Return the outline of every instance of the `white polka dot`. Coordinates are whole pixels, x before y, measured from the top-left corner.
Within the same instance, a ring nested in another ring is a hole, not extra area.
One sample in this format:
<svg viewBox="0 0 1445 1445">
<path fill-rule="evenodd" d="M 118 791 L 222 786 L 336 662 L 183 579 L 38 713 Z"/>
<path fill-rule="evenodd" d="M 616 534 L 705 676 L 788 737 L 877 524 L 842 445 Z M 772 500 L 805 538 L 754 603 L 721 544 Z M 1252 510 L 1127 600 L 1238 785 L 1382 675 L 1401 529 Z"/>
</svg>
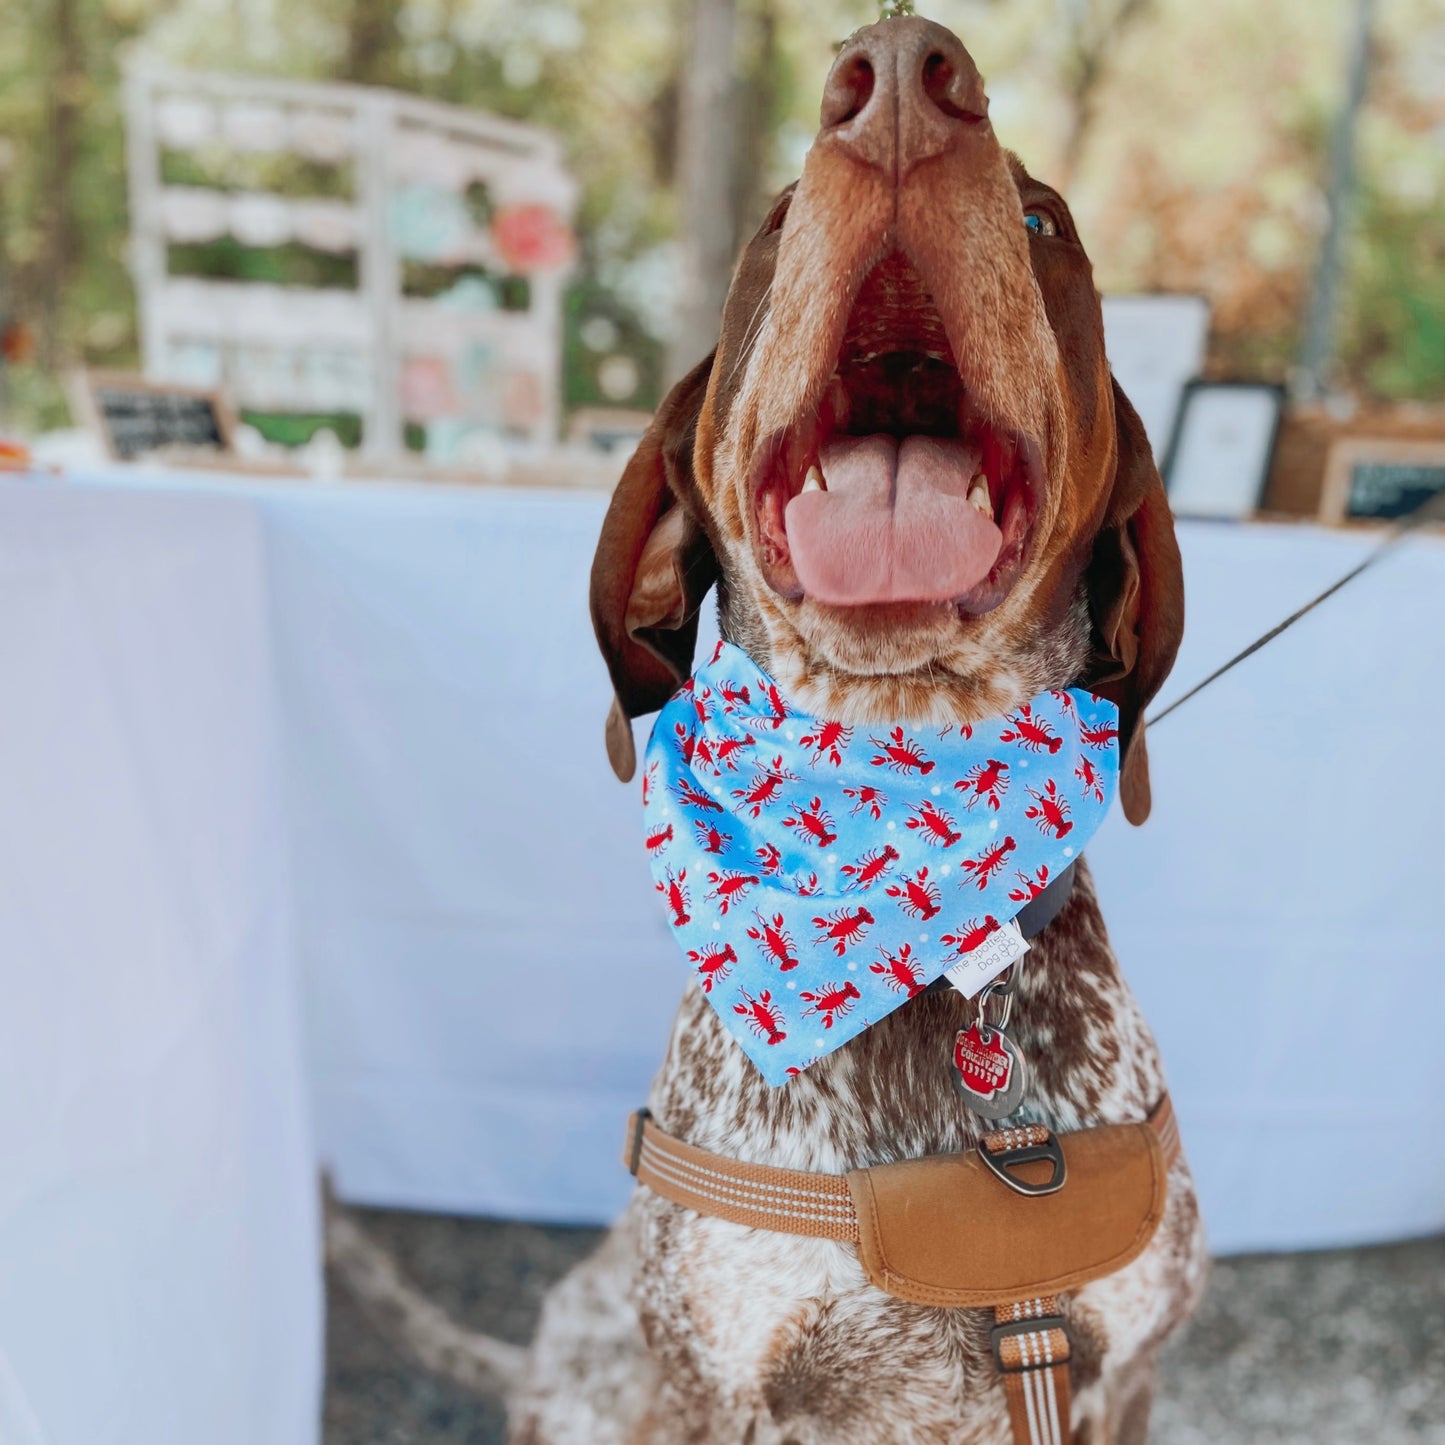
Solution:
<svg viewBox="0 0 1445 1445">
<path fill-rule="evenodd" d="M 712 926 L 714 930 L 720 930 L 721 926 L 720 921 L 714 919 Z"/>
<path fill-rule="evenodd" d="M 836 853 L 832 853 L 826 856 L 826 861 L 831 864 L 836 864 L 838 860 L 838 856 Z"/>
<path fill-rule="evenodd" d="M 989 821 L 989 827 L 991 831 L 997 830 L 999 826 L 997 818 Z"/>
<path fill-rule="evenodd" d="M 887 825 L 887 831 L 894 831 L 896 827 L 895 822 L 889 821 Z"/>
<path fill-rule="evenodd" d="M 945 864 L 940 867 L 940 873 L 942 877 L 947 877 L 951 875 L 952 869 L 951 865 Z"/>
<path fill-rule="evenodd" d="M 939 796 L 942 792 L 940 785 L 934 785 L 931 790 L 932 796 Z"/>
<path fill-rule="evenodd" d="M 847 965 L 848 972 L 856 971 L 858 966 L 856 961 L 850 961 Z"/>
<path fill-rule="evenodd" d="M 816 1047 L 821 1048 L 825 1046 L 825 1041 L 822 1037 L 816 1040 Z"/>
<path fill-rule="evenodd" d="M 787 983 L 787 988 L 791 990 L 795 989 L 796 985 L 792 980 Z"/>
<path fill-rule="evenodd" d="M 793 731 L 784 728 L 783 733 L 785 739 L 792 741 L 794 736 Z"/>
<path fill-rule="evenodd" d="M 929 935 L 926 933 L 922 933 L 918 936 L 920 943 L 926 943 L 929 941 Z"/>
<path fill-rule="evenodd" d="M 1064 857 L 1073 857 L 1074 851 L 1071 847 L 1064 850 Z"/>
</svg>

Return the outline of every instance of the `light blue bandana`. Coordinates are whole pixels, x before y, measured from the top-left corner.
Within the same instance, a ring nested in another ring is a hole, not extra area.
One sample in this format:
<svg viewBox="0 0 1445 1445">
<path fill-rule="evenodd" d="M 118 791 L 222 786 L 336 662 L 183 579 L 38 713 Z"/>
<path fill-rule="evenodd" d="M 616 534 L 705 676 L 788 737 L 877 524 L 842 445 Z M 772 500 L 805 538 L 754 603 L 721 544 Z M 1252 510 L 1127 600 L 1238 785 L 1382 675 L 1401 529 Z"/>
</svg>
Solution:
<svg viewBox="0 0 1445 1445">
<path fill-rule="evenodd" d="M 967 727 L 849 726 L 800 714 L 742 650 L 720 642 L 711 658 L 662 709 L 653 730 L 642 775 L 646 838 L 655 883 L 688 965 L 720 1016 L 770 1084 L 780 1084 L 913 997 L 1019 911 L 1068 866 L 1101 824 L 1116 788 L 1118 760 L 1116 706 L 1081 689 L 1047 692 L 1005 717 Z"/>
</svg>

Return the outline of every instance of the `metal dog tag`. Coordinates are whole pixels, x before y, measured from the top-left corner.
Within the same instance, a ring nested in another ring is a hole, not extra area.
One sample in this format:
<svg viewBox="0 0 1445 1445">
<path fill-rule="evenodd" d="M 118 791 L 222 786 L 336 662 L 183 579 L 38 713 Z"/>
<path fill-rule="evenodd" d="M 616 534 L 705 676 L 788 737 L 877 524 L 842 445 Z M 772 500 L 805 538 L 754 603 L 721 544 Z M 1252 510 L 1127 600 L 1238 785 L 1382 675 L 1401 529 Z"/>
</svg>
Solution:
<svg viewBox="0 0 1445 1445">
<path fill-rule="evenodd" d="M 955 1081 L 966 1105 L 974 1112 L 987 1119 L 1005 1118 L 1021 1104 L 1026 1082 L 1027 1064 L 1018 1046 L 999 1027 L 976 1023 L 959 1032 L 955 1042 L 954 1061 L 958 1072 Z"/>
</svg>

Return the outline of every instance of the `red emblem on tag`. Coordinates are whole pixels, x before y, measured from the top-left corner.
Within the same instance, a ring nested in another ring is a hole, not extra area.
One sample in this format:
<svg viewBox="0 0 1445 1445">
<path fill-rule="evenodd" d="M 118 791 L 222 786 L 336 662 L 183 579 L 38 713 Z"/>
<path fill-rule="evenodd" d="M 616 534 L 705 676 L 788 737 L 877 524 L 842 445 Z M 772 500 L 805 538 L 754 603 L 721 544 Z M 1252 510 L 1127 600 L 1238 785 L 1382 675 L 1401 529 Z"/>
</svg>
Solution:
<svg viewBox="0 0 1445 1445">
<path fill-rule="evenodd" d="M 976 1022 L 956 1036 L 954 1062 L 959 1070 L 964 1087 L 987 1102 L 1008 1089 L 1014 1057 L 1003 1047 L 999 1030 L 990 1028 L 986 1043 Z"/>
</svg>

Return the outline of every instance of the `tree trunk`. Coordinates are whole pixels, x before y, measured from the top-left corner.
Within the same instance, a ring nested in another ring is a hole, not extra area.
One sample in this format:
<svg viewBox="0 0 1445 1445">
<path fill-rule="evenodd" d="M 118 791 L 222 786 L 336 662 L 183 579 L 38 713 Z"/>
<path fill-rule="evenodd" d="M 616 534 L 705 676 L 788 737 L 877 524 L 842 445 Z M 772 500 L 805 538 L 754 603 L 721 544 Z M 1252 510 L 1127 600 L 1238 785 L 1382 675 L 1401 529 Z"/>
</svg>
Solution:
<svg viewBox="0 0 1445 1445">
<path fill-rule="evenodd" d="M 677 195 L 680 208 L 679 249 L 679 294 L 675 333 L 668 351 L 667 380 L 672 383 L 713 348 L 732 270 L 736 232 L 733 178 L 735 114 L 734 58 L 737 14 L 736 0 L 692 0 L 692 19 L 680 107 Z"/>
<path fill-rule="evenodd" d="M 347 52 L 341 78 L 362 84 L 394 84 L 397 78 L 396 56 L 399 44 L 398 18 L 402 0 L 352 0 L 347 36 Z"/>
<path fill-rule="evenodd" d="M 40 361 L 50 371 L 65 360 L 65 294 L 77 260 L 77 237 L 73 199 L 74 173 L 78 154 L 79 104 L 85 79 L 76 0 L 52 0 L 52 70 L 50 87 L 49 162 L 45 169 L 45 190 L 48 197 L 45 252 L 41 264 L 38 290 L 41 300 Z"/>
</svg>

